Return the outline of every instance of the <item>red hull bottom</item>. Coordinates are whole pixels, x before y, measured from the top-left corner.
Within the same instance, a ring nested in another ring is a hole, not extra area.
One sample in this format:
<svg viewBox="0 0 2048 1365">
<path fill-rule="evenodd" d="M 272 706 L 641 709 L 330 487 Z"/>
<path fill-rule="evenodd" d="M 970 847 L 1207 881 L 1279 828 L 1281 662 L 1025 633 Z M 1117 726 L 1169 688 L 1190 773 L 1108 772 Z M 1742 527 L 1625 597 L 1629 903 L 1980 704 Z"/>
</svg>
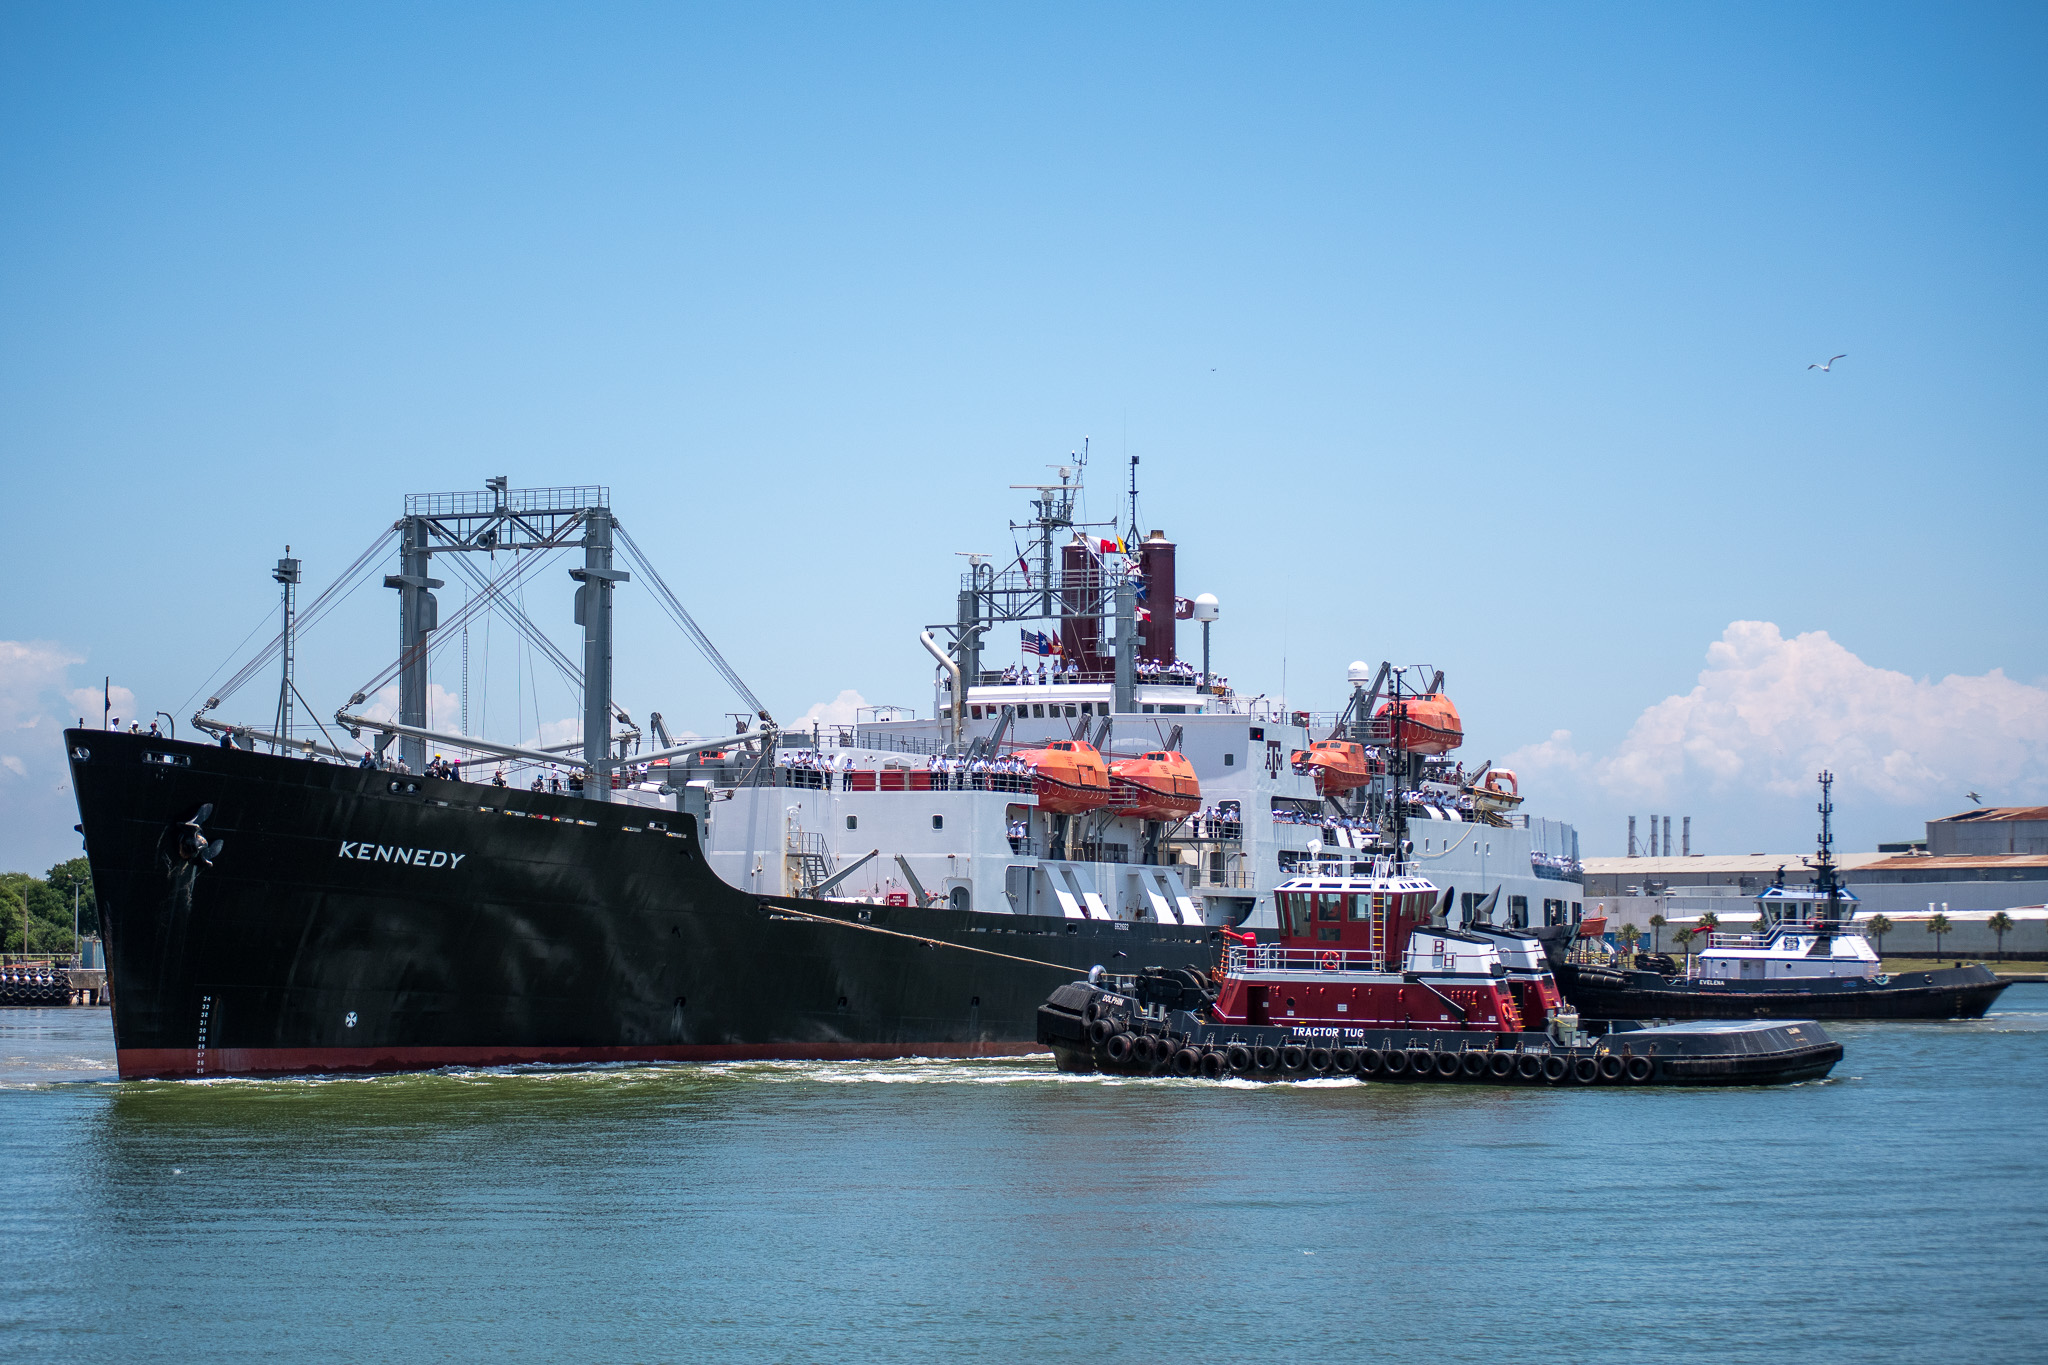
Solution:
<svg viewBox="0 0 2048 1365">
<path fill-rule="evenodd" d="M 117 1049 L 118 1074 L 124 1080 L 367 1072 L 425 1071 L 443 1067 L 488 1067 L 525 1064 L 582 1064 L 627 1062 L 830 1061 L 1019 1056 L 1046 1050 L 1038 1043 L 790 1044 L 557 1047 L 211 1048 L 202 1059 L 197 1049 Z"/>
</svg>

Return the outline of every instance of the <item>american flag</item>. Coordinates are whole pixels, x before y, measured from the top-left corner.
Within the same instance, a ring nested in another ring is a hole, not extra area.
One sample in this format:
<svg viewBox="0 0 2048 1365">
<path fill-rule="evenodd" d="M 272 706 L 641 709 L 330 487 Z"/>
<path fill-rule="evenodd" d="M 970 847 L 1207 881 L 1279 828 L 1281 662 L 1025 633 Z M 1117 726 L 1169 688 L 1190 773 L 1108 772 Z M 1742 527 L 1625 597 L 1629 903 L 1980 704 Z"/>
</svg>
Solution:
<svg viewBox="0 0 2048 1365">
<path fill-rule="evenodd" d="M 1054 655 L 1059 652 L 1057 643 L 1042 632 L 1021 631 L 1021 648 L 1023 653 L 1044 657 Z"/>
</svg>

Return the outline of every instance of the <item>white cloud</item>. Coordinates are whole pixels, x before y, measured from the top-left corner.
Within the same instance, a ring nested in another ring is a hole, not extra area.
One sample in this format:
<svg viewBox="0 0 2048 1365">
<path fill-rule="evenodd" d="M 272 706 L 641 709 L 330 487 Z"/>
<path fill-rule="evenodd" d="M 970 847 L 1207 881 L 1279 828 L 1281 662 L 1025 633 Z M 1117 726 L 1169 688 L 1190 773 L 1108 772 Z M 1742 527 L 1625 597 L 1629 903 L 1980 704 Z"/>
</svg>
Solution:
<svg viewBox="0 0 2048 1365">
<path fill-rule="evenodd" d="M 857 690 L 848 689 L 843 691 L 833 700 L 815 704 L 785 727 L 792 730 L 808 729 L 812 726 L 850 726 L 856 722 L 858 710 L 869 705 Z"/>
<path fill-rule="evenodd" d="M 1966 789 L 1981 790 L 1989 801 L 2022 802 L 2048 798 L 2048 690 L 2009 678 L 2000 671 L 1932 680 L 1874 667 L 1821 631 L 1786 638 L 1769 622 L 1737 621 L 1707 650 L 1707 665 L 1693 690 L 1646 707 L 1616 751 L 1605 757 L 1580 753 L 1566 731 L 1508 756 L 1505 765 L 1564 778 L 1582 775 L 1611 797 L 1665 801 L 1675 795 L 1754 792 L 1788 796 L 1809 792 L 1816 772 L 1830 768 L 1846 790 L 1887 806 L 1949 806 Z"/>
<path fill-rule="evenodd" d="M 0 641 L 0 730 L 26 729 L 49 723 L 47 709 L 52 693 L 66 681 L 67 668 L 83 659 L 58 645 L 47 642 Z M 96 693 L 92 709 L 97 714 L 99 703 Z"/>
<path fill-rule="evenodd" d="M 15 755 L 0 755 L 0 767 L 4 769 L 18 777 L 24 778 L 28 777 L 28 770 L 22 759 Z"/>
</svg>

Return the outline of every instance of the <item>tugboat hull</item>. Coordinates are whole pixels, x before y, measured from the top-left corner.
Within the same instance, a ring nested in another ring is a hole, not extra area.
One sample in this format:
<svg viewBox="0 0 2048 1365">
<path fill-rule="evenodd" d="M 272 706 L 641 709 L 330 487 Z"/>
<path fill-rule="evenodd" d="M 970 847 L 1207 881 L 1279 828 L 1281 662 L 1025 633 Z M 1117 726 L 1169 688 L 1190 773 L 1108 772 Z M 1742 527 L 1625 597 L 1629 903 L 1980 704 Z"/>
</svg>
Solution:
<svg viewBox="0 0 2048 1365">
<path fill-rule="evenodd" d="M 1034 1051 L 1034 1009 L 1052 983 L 1111 959 L 1208 970 L 1216 952 L 1207 929 L 760 896 L 733 889 L 709 868 L 687 815 L 86 729 L 65 735 L 105 933 L 118 1065 L 123 1078 L 401 1070 L 533 1062 L 1011 1055 Z"/>
<path fill-rule="evenodd" d="M 1724 1086 L 1785 1084 L 1825 1078 L 1843 1056 L 1843 1047 L 1811 1020 L 1772 1022 L 1735 1020 L 1644 1028 L 1625 1024 L 1579 1044 L 1563 1045 L 1548 1034 L 1305 1026 L 1244 1026 L 1214 1023 L 1183 1009 L 1148 1018 L 1131 998 L 1083 981 L 1058 988 L 1038 1011 L 1038 1040 L 1052 1049 L 1061 1071 L 1132 1076 L 1291 1081 L 1350 1076 L 1369 1081 L 1570 1087 L 1609 1086 Z"/>
<path fill-rule="evenodd" d="M 1728 1019 L 1940 1019 L 1981 1017 L 2008 984 L 1980 965 L 1892 975 L 1885 984 L 1853 978 L 1789 982 L 1710 981 L 1678 979 L 1651 972 L 1589 967 L 1565 963 L 1554 968 L 1561 990 L 1585 1018 Z"/>
</svg>

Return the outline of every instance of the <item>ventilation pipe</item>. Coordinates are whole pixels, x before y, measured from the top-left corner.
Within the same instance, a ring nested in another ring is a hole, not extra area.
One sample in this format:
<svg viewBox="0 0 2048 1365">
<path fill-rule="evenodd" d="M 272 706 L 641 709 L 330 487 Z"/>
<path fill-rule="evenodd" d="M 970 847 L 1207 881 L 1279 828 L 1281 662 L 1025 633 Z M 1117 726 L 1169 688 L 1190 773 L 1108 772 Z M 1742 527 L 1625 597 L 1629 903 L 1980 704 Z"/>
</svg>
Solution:
<svg viewBox="0 0 2048 1365">
<path fill-rule="evenodd" d="M 962 746 L 966 697 L 960 665 L 941 649 L 929 631 L 920 631 L 920 642 L 948 673 L 952 681 L 952 703 L 950 707 L 951 733 L 950 753 L 958 754 Z"/>
</svg>

